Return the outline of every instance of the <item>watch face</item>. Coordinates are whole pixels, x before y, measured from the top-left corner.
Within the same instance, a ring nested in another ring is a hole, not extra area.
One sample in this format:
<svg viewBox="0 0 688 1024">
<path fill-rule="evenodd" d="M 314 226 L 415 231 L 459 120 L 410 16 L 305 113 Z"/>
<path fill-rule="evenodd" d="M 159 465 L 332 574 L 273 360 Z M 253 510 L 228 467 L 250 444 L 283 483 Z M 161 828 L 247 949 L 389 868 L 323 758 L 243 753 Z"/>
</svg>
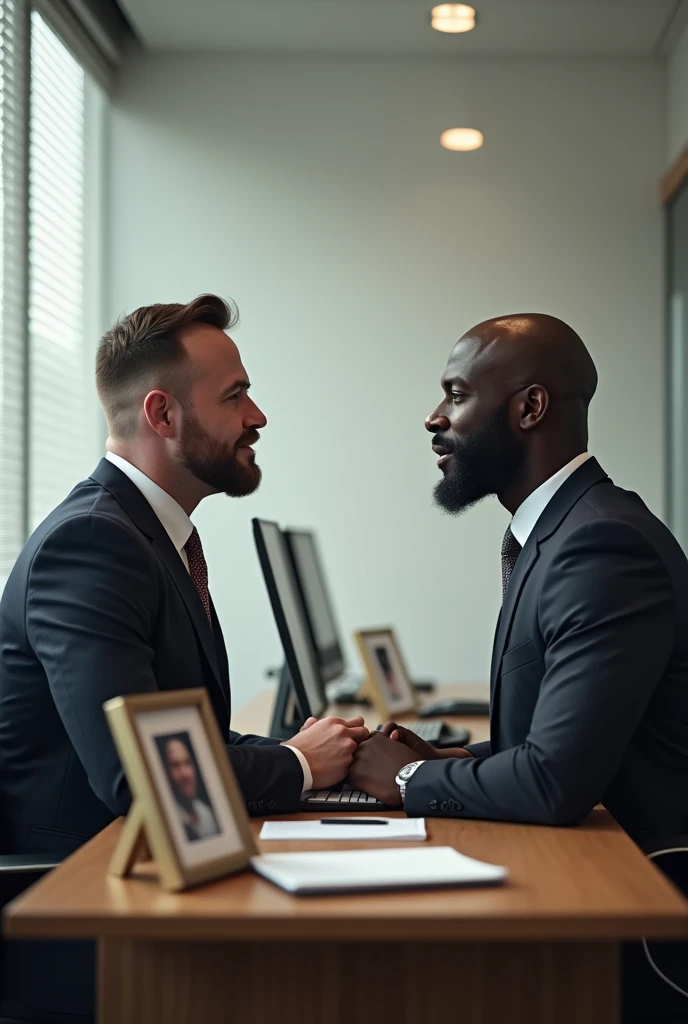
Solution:
<svg viewBox="0 0 688 1024">
<path fill-rule="evenodd" d="M 399 772 L 399 778 L 406 780 L 412 776 L 417 766 L 415 763 L 404 766 Z"/>
</svg>

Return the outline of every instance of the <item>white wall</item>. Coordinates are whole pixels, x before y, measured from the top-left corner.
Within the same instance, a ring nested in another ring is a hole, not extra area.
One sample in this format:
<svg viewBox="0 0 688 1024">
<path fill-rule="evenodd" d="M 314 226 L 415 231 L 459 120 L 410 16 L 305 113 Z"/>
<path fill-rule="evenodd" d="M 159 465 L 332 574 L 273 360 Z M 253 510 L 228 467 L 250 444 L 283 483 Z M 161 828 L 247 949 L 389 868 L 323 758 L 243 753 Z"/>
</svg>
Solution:
<svg viewBox="0 0 688 1024">
<path fill-rule="evenodd" d="M 668 148 L 666 164 L 668 168 L 677 158 L 688 143 L 688 24 L 674 45 L 667 61 L 667 144 Z"/>
<path fill-rule="evenodd" d="M 237 299 L 244 323 L 235 335 L 270 423 L 258 448 L 265 481 L 257 495 L 240 501 L 212 498 L 195 513 L 210 562 L 211 588 L 224 623 L 237 704 L 261 687 L 263 668 L 280 661 L 280 647 L 253 547 L 249 517 L 259 515 L 317 528 L 344 630 L 393 622 L 400 634 L 412 672 L 446 679 L 485 680 L 500 597 L 499 548 L 508 516 L 492 499 L 457 521 L 443 516 L 430 505 L 437 472 L 422 421 L 439 399 L 439 378 L 453 341 L 484 317 L 537 309 L 562 316 L 582 334 L 596 359 L 602 383 L 593 409 L 592 447 L 618 483 L 637 489 L 660 514 L 664 494 L 662 280 L 662 236 L 656 184 L 663 169 L 662 69 L 652 62 L 536 62 L 179 57 L 141 57 L 126 70 L 113 122 L 112 315 L 148 302 L 179 301 L 210 289 Z M 446 153 L 437 143 L 441 129 L 468 124 L 484 130 L 485 149 L 468 155 Z"/>
</svg>

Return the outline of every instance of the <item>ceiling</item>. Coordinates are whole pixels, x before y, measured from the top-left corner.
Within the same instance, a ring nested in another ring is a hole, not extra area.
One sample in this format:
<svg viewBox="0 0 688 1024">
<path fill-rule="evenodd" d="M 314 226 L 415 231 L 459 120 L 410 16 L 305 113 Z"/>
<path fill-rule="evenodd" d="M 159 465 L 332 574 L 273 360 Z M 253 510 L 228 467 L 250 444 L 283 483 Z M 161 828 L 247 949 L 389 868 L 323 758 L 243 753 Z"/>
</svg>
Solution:
<svg viewBox="0 0 688 1024">
<path fill-rule="evenodd" d="M 285 53 L 365 53 L 407 55 L 495 54 L 584 55 L 645 55 L 665 50 L 688 16 L 688 0 L 478 0 L 470 0 L 479 14 L 476 30 L 455 37 L 438 33 L 429 27 L 429 10 L 435 0 L 191 0 L 119 0 L 141 40 L 149 49 Z"/>
</svg>

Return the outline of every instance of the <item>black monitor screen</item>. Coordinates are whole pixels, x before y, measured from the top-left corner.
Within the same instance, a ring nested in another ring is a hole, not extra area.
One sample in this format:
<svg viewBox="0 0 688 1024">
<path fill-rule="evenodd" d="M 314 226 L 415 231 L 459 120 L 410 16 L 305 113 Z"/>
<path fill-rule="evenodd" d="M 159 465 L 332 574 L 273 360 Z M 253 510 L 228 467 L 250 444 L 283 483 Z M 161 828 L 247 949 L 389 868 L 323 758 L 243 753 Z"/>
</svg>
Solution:
<svg viewBox="0 0 688 1024">
<path fill-rule="evenodd" d="M 282 532 L 277 523 L 253 519 L 254 536 L 273 611 L 280 635 L 286 660 L 301 713 L 304 718 L 310 715 L 318 717 L 325 710 L 326 700 L 323 683 L 290 558 Z"/>
<path fill-rule="evenodd" d="M 320 559 L 314 534 L 308 531 L 287 530 L 285 534 L 307 616 L 313 642 L 316 649 L 323 679 L 328 682 L 340 676 L 344 667 L 343 656 L 335 618 L 327 590 L 324 573 Z"/>
</svg>

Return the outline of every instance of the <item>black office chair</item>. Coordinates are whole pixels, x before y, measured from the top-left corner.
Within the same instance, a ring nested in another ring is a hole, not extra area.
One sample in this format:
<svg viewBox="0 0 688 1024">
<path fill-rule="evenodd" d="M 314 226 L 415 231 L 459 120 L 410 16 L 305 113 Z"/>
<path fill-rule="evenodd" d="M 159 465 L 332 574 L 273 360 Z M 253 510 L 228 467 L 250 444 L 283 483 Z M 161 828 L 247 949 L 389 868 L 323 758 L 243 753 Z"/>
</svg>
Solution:
<svg viewBox="0 0 688 1024">
<path fill-rule="evenodd" d="M 56 866 L 59 861 L 49 856 L 34 854 L 0 854 L 0 911 L 3 911 L 8 904 L 42 876 Z M 3 959 L 7 948 L 0 931 L 0 978 L 2 974 Z M 2 1017 L 2 995 L 0 991 L 0 1024 L 6 1021 L 10 1024 L 15 1018 Z"/>
<path fill-rule="evenodd" d="M 626 944 L 624 948 L 624 1021 L 650 1021 L 660 1024 L 686 1024 L 688 1016 L 688 941 L 667 942 L 642 940 L 642 944 Z M 644 851 L 674 886 L 688 898 L 688 835 L 672 837 L 643 846 Z"/>
<path fill-rule="evenodd" d="M 36 854 L 0 854 L 0 909 L 2 909 L 44 874 L 56 867 L 59 862 L 54 857 Z"/>
<path fill-rule="evenodd" d="M 656 973 L 664 975 L 665 983 L 680 989 L 685 1001 L 686 1016 L 688 1020 L 688 941 L 671 943 L 644 943 L 645 953 Z M 652 850 L 646 850 L 649 857 L 678 890 L 688 897 L 688 835 L 673 837 L 660 843 L 654 843 Z"/>
</svg>

